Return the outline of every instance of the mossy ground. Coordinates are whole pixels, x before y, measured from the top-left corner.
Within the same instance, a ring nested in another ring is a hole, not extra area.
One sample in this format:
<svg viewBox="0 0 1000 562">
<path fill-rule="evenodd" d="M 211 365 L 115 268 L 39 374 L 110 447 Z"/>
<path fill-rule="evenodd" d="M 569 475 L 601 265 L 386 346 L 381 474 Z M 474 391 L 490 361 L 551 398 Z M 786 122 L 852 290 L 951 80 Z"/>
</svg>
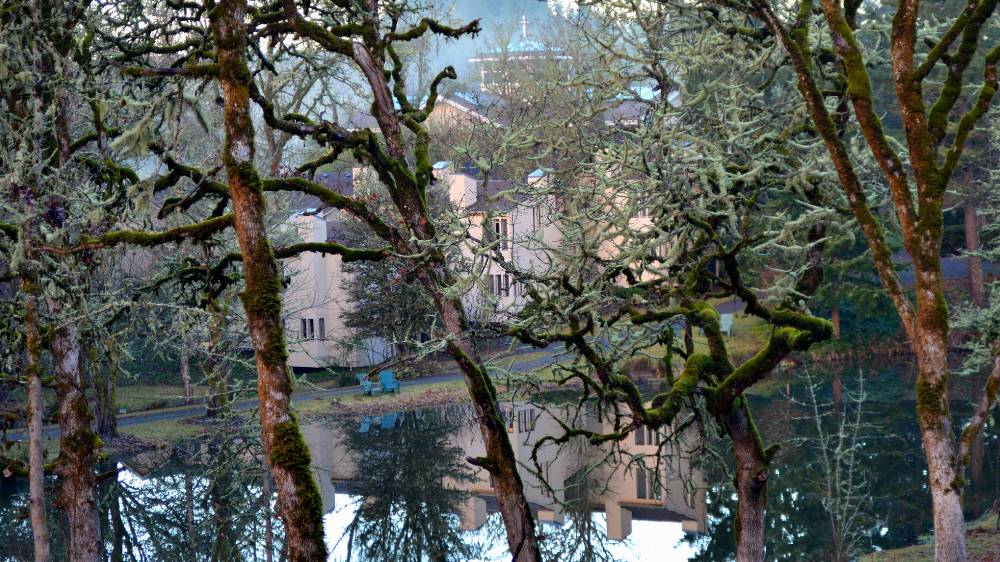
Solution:
<svg viewBox="0 0 1000 562">
<path fill-rule="evenodd" d="M 996 529 L 997 514 L 990 512 L 979 519 L 968 524 L 967 535 L 967 544 L 970 562 L 1000 562 L 1000 530 Z M 930 562 L 934 560 L 934 544 L 929 542 L 925 544 L 915 545 L 866 555 L 861 558 L 861 562 Z"/>
<path fill-rule="evenodd" d="M 373 396 L 367 396 L 359 393 L 337 396 L 335 399 L 337 404 L 332 403 L 330 396 L 296 402 L 293 408 L 305 422 L 311 418 L 343 414 L 345 410 L 352 412 L 365 409 L 382 410 L 393 407 L 404 409 L 411 407 L 420 407 L 422 402 L 431 405 L 434 401 L 435 395 L 450 395 L 455 391 L 464 389 L 464 382 L 456 380 L 452 381 L 433 383 L 411 387 L 402 388 L 400 392 Z"/>
<path fill-rule="evenodd" d="M 172 444 L 201 436 L 209 430 L 198 424 L 186 423 L 184 419 L 154 421 L 120 428 L 120 432 L 132 435 L 145 441 L 153 442 L 160 441 L 168 444 Z"/>
</svg>

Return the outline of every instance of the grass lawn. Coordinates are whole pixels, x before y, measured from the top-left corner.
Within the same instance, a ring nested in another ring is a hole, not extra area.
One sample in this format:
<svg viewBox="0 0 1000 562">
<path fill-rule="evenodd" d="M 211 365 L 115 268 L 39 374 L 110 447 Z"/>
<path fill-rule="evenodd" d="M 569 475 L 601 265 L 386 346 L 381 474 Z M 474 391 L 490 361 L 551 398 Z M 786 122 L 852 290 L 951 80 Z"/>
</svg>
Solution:
<svg viewBox="0 0 1000 562">
<path fill-rule="evenodd" d="M 141 384 L 139 385 L 121 385 L 116 390 L 116 404 L 119 409 L 125 409 L 127 413 L 166 408 L 185 405 L 183 385 L 151 385 Z M 194 403 L 202 403 L 207 389 L 205 386 L 195 386 L 194 391 Z"/>
<path fill-rule="evenodd" d="M 147 441 L 161 441 L 169 444 L 197 437 L 205 432 L 206 428 L 196 424 L 184 423 L 182 418 L 173 420 L 163 420 L 127 426 L 120 429 L 120 433 L 126 433 Z"/>
<path fill-rule="evenodd" d="M 989 512 L 978 520 L 968 524 L 967 537 L 967 544 L 970 562 L 1000 562 L 1000 530 L 996 529 L 997 514 Z M 866 555 L 861 558 L 861 562 L 930 562 L 934 560 L 934 547 L 933 543 L 910 546 Z"/>
<path fill-rule="evenodd" d="M 337 401 L 344 404 L 359 404 L 363 403 L 380 404 L 399 402 L 405 402 L 407 398 L 415 394 L 431 393 L 459 389 L 464 389 L 464 384 L 461 380 L 432 383 L 411 387 L 402 387 L 399 393 L 382 394 L 373 396 L 366 396 L 359 392 L 336 396 Z M 327 396 L 318 398 L 295 402 L 293 407 L 297 414 L 303 418 L 313 416 L 333 415 L 337 413 L 337 407 L 331 403 L 333 398 Z"/>
</svg>

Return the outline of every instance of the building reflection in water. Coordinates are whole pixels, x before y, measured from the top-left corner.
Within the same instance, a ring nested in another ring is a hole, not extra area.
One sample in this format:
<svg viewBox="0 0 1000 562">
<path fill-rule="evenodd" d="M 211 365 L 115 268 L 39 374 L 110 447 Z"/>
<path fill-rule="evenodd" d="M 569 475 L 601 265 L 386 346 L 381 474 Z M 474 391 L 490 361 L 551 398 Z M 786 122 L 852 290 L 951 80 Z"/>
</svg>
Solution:
<svg viewBox="0 0 1000 562">
<path fill-rule="evenodd" d="M 336 506 L 336 498 L 347 494 L 358 498 L 359 506 L 345 534 L 355 550 L 362 530 L 369 544 L 373 533 L 383 540 L 446 544 L 456 549 L 468 548 L 460 534 L 483 530 L 497 509 L 488 473 L 465 462 L 466 457 L 485 456 L 485 449 L 470 407 L 454 406 L 445 408 L 362 418 L 304 427 L 326 513 L 345 506 Z M 659 534 L 680 525 L 685 533 L 705 533 L 706 509 L 703 478 L 699 469 L 690 464 L 692 444 L 680 439 L 666 443 L 660 433 L 646 429 L 635 432 L 614 448 L 590 446 L 583 438 L 575 438 L 562 445 L 547 443 L 538 450 L 538 471 L 531 457 L 536 442 L 545 436 L 561 434 L 561 427 L 555 416 L 577 427 L 594 431 L 609 431 L 611 426 L 592 413 L 522 402 L 504 405 L 514 452 L 521 465 L 527 498 L 548 537 L 575 517 L 590 521 L 595 513 L 604 513 L 603 541 L 621 541 L 631 536 L 634 522 L 656 527 Z M 391 555 L 401 559 L 415 559 L 401 552 L 369 552 L 365 559 Z M 419 512 L 420 521 L 405 521 L 406 513 Z M 586 536 L 580 542 L 590 542 L 599 537 Z M 360 548 L 384 548 L 379 543 Z M 435 560 L 434 552 L 423 553 Z"/>
</svg>

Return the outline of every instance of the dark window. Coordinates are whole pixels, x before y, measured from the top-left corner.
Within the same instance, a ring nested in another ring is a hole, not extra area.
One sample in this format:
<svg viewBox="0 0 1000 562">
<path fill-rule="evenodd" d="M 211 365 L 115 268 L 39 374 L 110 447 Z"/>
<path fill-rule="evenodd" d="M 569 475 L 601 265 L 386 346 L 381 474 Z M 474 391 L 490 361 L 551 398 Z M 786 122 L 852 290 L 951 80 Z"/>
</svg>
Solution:
<svg viewBox="0 0 1000 562">
<path fill-rule="evenodd" d="M 309 319 L 308 322 L 308 334 L 307 339 L 314 339 L 315 335 L 315 326 L 314 319 Z"/>
<path fill-rule="evenodd" d="M 320 317 L 319 322 L 319 337 L 321 340 L 325 340 L 326 338 L 325 319 Z"/>
<path fill-rule="evenodd" d="M 662 488 L 658 476 L 658 470 L 646 468 L 641 465 L 637 467 L 636 477 L 637 489 L 637 498 L 642 499 L 662 499 Z"/>
<path fill-rule="evenodd" d="M 660 445 L 661 439 L 659 431 L 650 428 L 648 437 L 647 442 L 653 445 Z"/>
<path fill-rule="evenodd" d="M 490 293 L 496 296 L 510 296 L 510 276 L 506 274 L 490 274 L 488 282 Z"/>
<path fill-rule="evenodd" d="M 307 339 L 308 337 L 307 326 L 307 320 L 302 318 L 301 323 L 301 335 L 302 339 Z"/>
<path fill-rule="evenodd" d="M 500 249 L 508 249 L 508 222 L 507 218 L 498 218 L 493 221 L 495 235 L 499 241 L 499 245 Z"/>
<path fill-rule="evenodd" d="M 520 432 L 526 432 L 534 430 L 535 422 L 536 418 L 532 410 L 522 410 L 517 412 L 518 430 Z"/>
</svg>

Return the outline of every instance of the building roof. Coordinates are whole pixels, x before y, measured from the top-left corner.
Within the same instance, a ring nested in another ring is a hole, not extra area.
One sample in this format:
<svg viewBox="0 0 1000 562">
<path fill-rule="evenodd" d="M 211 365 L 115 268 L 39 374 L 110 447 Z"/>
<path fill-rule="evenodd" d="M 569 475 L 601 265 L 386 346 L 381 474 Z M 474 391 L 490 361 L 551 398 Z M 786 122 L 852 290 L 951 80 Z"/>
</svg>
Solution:
<svg viewBox="0 0 1000 562">
<path fill-rule="evenodd" d="M 336 172 L 325 172 L 316 174 L 315 181 L 326 187 L 331 189 L 344 196 L 352 196 L 354 192 L 354 183 L 353 170 L 347 170 Z"/>
<path fill-rule="evenodd" d="M 354 189 L 353 170 L 334 172 L 323 172 L 315 175 L 314 181 L 344 196 L 353 196 Z M 325 206 L 321 200 L 314 196 L 294 191 L 289 193 L 289 200 L 290 210 L 297 213 L 313 212 Z"/>
<path fill-rule="evenodd" d="M 517 186 L 516 181 L 491 179 L 484 184 L 483 180 L 477 178 L 477 194 L 476 201 L 465 210 L 472 212 L 483 212 L 494 211 L 507 212 L 516 207 L 525 197 L 523 193 L 503 193 L 512 190 Z"/>
<path fill-rule="evenodd" d="M 353 111 L 344 118 L 339 119 L 339 124 L 349 131 L 356 131 L 366 129 L 378 129 L 378 124 L 374 117 L 369 112 L 363 111 Z"/>
<path fill-rule="evenodd" d="M 526 58 L 557 58 L 562 59 L 569 58 L 563 49 L 547 45 L 542 42 L 522 37 L 510 40 L 505 49 L 497 49 L 481 52 L 470 58 L 469 62 L 478 62 L 491 61 L 501 57 Z"/>
</svg>

